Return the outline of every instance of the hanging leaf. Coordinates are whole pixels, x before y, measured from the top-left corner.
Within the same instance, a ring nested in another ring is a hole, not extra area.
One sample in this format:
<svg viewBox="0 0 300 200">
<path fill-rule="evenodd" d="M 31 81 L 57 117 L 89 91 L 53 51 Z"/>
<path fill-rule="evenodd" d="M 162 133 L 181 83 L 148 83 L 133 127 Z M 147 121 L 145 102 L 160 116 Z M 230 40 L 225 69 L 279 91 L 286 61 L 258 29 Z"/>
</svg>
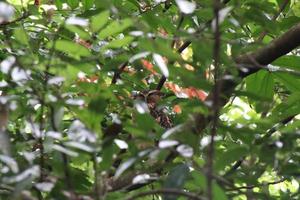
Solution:
<svg viewBox="0 0 300 200">
<path fill-rule="evenodd" d="M 18 41 L 22 44 L 27 45 L 29 45 L 28 38 L 28 36 L 24 30 L 25 29 L 19 28 L 14 30 L 14 35 L 17 40 Z"/>
<path fill-rule="evenodd" d="M 104 39 L 108 37 L 109 36 L 113 36 L 117 34 L 122 32 L 128 28 L 133 25 L 133 21 L 131 19 L 127 18 L 119 21 L 114 21 L 107 26 L 107 27 L 100 31 L 99 36 L 102 39 Z"/>
<path fill-rule="evenodd" d="M 283 84 L 288 88 L 286 89 L 288 89 L 293 92 L 297 92 L 300 91 L 300 80 L 298 76 L 289 74 L 288 73 L 280 72 L 274 72 L 274 77 Z"/>
<path fill-rule="evenodd" d="M 257 112 L 261 112 L 265 111 L 270 108 L 270 103 L 273 99 L 274 93 L 274 81 L 273 74 L 269 72 L 262 70 L 261 70 L 256 73 L 251 75 L 246 78 L 246 90 L 257 97 L 258 97 L 259 101 L 251 101 L 252 99 L 248 97 L 249 98 L 251 103 L 253 103 L 257 111 Z"/>
<path fill-rule="evenodd" d="M 88 10 L 93 7 L 94 1 L 95 0 L 82 0 L 82 3 L 85 10 Z"/>
<path fill-rule="evenodd" d="M 79 5 L 79 0 L 66 0 L 68 5 L 73 9 L 77 8 Z"/>
<path fill-rule="evenodd" d="M 286 55 L 284 56 L 283 56 L 277 59 L 273 62 L 272 61 L 272 65 L 283 67 L 284 67 L 298 71 L 300 71 L 300 58 L 299 56 L 291 55 Z"/>
<path fill-rule="evenodd" d="M 65 40 L 57 40 L 55 44 L 55 49 L 59 50 L 68 54 L 69 56 L 77 58 L 77 57 L 84 56 L 90 56 L 91 54 L 89 50 L 83 46 L 79 44 L 77 44 L 73 42 Z"/>
<path fill-rule="evenodd" d="M 170 173 L 167 177 L 164 184 L 164 188 L 166 188 L 181 189 L 186 181 L 190 171 L 188 166 L 184 164 L 179 164 L 181 165 L 178 165 L 172 169 L 171 169 Z M 177 196 L 169 195 L 165 195 L 164 200 L 173 200 L 177 199 Z"/>
<path fill-rule="evenodd" d="M 104 11 L 96 15 L 91 18 L 91 29 L 94 31 L 92 32 L 96 32 L 98 31 L 108 22 L 109 18 L 109 13 L 110 15 L 109 11 Z"/>
<path fill-rule="evenodd" d="M 196 8 L 196 4 L 197 3 L 186 0 L 176 0 L 176 2 L 181 12 L 185 14 L 190 14 L 194 12 Z"/>
<path fill-rule="evenodd" d="M 161 55 L 157 54 L 153 54 L 153 58 L 155 62 L 161 71 L 162 73 L 165 77 L 169 77 L 169 71 L 165 61 L 162 57 Z"/>
<path fill-rule="evenodd" d="M 134 39 L 133 37 L 127 36 L 121 39 L 114 40 L 105 46 L 105 48 L 119 48 L 129 45 Z"/>
</svg>

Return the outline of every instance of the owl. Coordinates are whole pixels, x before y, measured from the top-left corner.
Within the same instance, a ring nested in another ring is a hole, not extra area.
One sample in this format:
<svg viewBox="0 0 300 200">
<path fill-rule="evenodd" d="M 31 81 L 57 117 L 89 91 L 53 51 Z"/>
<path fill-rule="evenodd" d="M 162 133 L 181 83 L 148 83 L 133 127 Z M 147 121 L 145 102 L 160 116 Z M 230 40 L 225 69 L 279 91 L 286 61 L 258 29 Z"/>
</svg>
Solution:
<svg viewBox="0 0 300 200">
<path fill-rule="evenodd" d="M 146 90 L 138 93 L 133 96 L 135 100 L 140 100 L 146 103 L 150 112 L 151 116 L 160 124 L 160 126 L 166 129 L 168 129 L 172 127 L 173 125 L 171 120 L 164 110 L 163 108 L 160 108 L 157 106 L 162 97 L 164 96 L 162 92 L 158 90 Z"/>
</svg>

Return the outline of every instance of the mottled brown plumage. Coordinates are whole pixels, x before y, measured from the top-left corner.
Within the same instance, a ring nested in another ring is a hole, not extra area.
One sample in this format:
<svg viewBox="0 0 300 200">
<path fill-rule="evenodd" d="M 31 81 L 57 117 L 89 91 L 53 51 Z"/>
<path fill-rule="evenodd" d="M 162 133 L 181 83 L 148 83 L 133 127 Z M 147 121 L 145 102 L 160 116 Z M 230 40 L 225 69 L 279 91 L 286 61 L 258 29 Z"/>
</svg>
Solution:
<svg viewBox="0 0 300 200">
<path fill-rule="evenodd" d="M 152 117 L 154 117 L 157 122 L 164 128 L 168 129 L 172 127 L 173 125 L 171 120 L 163 108 L 158 108 L 158 103 L 161 99 L 163 95 L 163 93 L 158 90 L 151 90 L 149 91 L 148 90 L 140 92 L 133 98 L 144 101 L 146 103 L 147 103 L 148 108 Z"/>
</svg>

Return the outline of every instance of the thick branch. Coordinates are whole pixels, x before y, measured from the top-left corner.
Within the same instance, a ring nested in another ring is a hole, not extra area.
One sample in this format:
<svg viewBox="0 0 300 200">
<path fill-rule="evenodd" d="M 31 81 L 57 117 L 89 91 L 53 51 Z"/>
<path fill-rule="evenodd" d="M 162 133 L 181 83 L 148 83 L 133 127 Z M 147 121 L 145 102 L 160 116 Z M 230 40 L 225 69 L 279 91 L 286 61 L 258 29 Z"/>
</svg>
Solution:
<svg viewBox="0 0 300 200">
<path fill-rule="evenodd" d="M 256 72 L 261 69 L 261 65 L 267 65 L 273 62 L 273 61 L 297 48 L 300 44 L 300 23 L 293 27 L 281 36 L 274 40 L 266 46 L 258 49 L 254 52 L 247 53 L 236 58 L 235 61 L 237 64 L 240 78 L 243 78 Z M 238 81 L 231 79 L 221 79 L 222 84 L 221 85 L 221 91 L 222 91 L 219 107 L 224 106 L 228 101 L 234 91 L 235 87 L 240 83 Z M 206 120 L 196 120 L 205 117 L 203 116 L 195 116 L 197 127 L 202 127 L 198 130 L 199 134 L 206 126 L 210 120 L 204 121 Z M 206 100 L 206 102 L 212 102 L 213 98 L 213 93 L 211 93 Z M 244 69 L 240 68 L 240 66 L 244 66 Z M 226 75 L 230 75 L 228 71 Z M 211 115 L 208 119 L 212 119 Z"/>
<path fill-rule="evenodd" d="M 271 63 L 278 58 L 290 52 L 296 48 L 300 45 L 300 23 L 293 27 L 281 36 L 270 43 L 266 46 L 259 49 L 252 53 L 248 53 L 238 57 L 235 60 L 239 67 L 244 65 L 247 66 L 254 66 L 252 67 L 247 67 L 248 71 L 247 72 L 240 70 L 240 77 L 243 78 L 258 71 L 258 70 L 262 68 L 253 63 L 253 59 L 254 60 L 261 65 L 267 65 Z M 225 79 L 227 80 L 222 80 L 221 89 L 223 97 L 225 101 L 221 100 L 219 106 L 224 106 L 227 102 L 227 101 L 233 93 L 234 89 L 238 83 L 230 79 L 231 80 Z M 201 132 L 205 127 L 209 120 L 196 120 L 197 127 L 202 127 L 197 131 Z M 207 101 L 212 101 L 212 96 L 210 95 L 207 99 Z M 203 116 L 195 116 L 200 119 L 203 119 Z M 123 187 L 112 187 L 116 190 Z M 118 184 L 117 180 L 114 184 Z M 131 177 L 127 179 L 130 180 Z M 210 119 L 212 118 L 207 118 Z"/>
<path fill-rule="evenodd" d="M 290 52 L 294 49 L 300 45 L 300 23 L 293 27 L 281 36 L 278 38 L 274 40 L 269 44 L 266 46 L 259 49 L 254 52 L 242 55 L 236 59 L 236 63 L 241 64 L 253 64 L 252 58 L 254 60 L 261 65 L 267 65 L 271 63 L 278 58 Z M 247 72 L 243 71 L 240 72 L 240 76 L 243 78 L 258 71 L 261 67 L 251 67 L 253 68 L 248 68 Z"/>
</svg>

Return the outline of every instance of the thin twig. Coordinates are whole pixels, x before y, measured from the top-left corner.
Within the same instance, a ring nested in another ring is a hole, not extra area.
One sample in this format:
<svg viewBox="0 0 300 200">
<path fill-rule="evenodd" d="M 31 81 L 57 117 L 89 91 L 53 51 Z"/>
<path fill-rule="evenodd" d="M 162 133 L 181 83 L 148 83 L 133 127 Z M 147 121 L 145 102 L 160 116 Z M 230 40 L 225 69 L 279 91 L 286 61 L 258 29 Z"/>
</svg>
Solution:
<svg viewBox="0 0 300 200">
<path fill-rule="evenodd" d="M 47 84 L 48 86 L 49 75 L 49 71 L 51 66 L 52 60 L 55 54 L 55 48 L 56 42 L 59 37 L 59 32 L 61 28 L 63 25 L 59 28 L 58 28 L 55 34 L 53 41 L 53 43 L 50 50 L 50 58 L 49 58 L 44 70 L 45 78 L 43 83 L 44 87 L 44 93 L 41 100 L 41 109 L 45 109 L 43 108 L 46 107 L 45 102 L 46 94 L 48 89 Z M 76 197 L 74 192 L 72 183 L 71 176 L 69 169 L 69 163 L 67 155 L 63 153 L 61 153 L 62 158 L 63 162 L 63 167 L 65 178 L 66 184 L 71 196 L 70 197 L 71 200 L 76 199 L 75 197 Z M 58 131 L 58 130 L 54 123 L 54 120 L 51 120 L 49 121 L 52 123 L 52 127 L 54 131 Z M 52 112 L 51 114 L 53 119 L 54 119 L 54 109 L 52 107 Z M 43 140 L 40 141 L 42 145 L 43 147 Z M 44 120 L 40 123 L 43 124 L 44 122 Z M 64 147 L 64 146 L 62 143 L 61 145 Z M 43 111 L 42 114 L 43 116 Z M 42 124 L 41 126 L 42 129 Z"/>
<path fill-rule="evenodd" d="M 74 192 L 72 183 L 71 178 L 71 176 L 69 170 L 69 164 L 68 159 L 66 155 L 67 154 L 61 153 L 62 158 L 63 162 L 63 167 L 65 179 L 65 184 L 66 182 L 67 187 L 71 194 L 71 199 L 75 199 L 74 196 Z M 55 112 L 54 108 L 52 107 L 50 107 L 51 113 L 51 119 L 50 121 L 52 129 L 57 132 L 59 131 L 58 127 L 56 127 L 54 118 Z M 60 145 L 64 147 L 64 145 L 62 144 Z"/>
<path fill-rule="evenodd" d="M 3 22 L 0 24 L 0 28 L 2 28 L 6 26 L 11 25 L 18 22 L 23 20 L 29 17 L 30 16 L 29 12 L 25 12 L 22 16 L 12 21 Z"/>
<path fill-rule="evenodd" d="M 191 41 L 187 41 L 183 43 L 177 50 L 178 53 L 182 53 L 191 43 Z M 157 84 L 156 90 L 161 90 L 164 84 L 167 79 L 163 74 L 159 81 L 158 86 Z"/>
<path fill-rule="evenodd" d="M 287 180 L 286 178 L 283 178 L 277 181 L 269 182 L 256 185 L 252 185 L 246 186 L 237 187 L 229 189 L 227 190 L 232 191 L 246 189 L 250 190 L 251 189 L 258 187 L 262 187 L 266 186 L 273 185 L 283 182 Z"/>
<path fill-rule="evenodd" d="M 215 84 L 213 92 L 213 116 L 212 121 L 211 134 L 210 143 L 208 147 L 207 159 L 207 196 L 209 200 L 213 200 L 213 191 L 212 187 L 213 179 L 213 169 L 214 147 L 214 139 L 217 132 L 218 121 L 219 117 L 219 107 L 220 85 L 219 76 L 220 54 L 220 39 L 219 18 L 220 0 L 214 0 L 214 5 L 213 5 L 215 24 L 213 24 L 214 29 L 214 35 L 215 41 L 213 50 L 213 54 L 214 76 L 214 82 Z"/>
<path fill-rule="evenodd" d="M 205 198 L 193 193 L 187 192 L 181 190 L 175 189 L 157 189 L 159 190 L 154 190 L 143 192 L 137 194 L 132 196 L 132 197 L 127 198 L 127 200 L 132 200 L 147 196 L 151 195 L 160 194 L 167 194 L 177 196 L 183 196 L 193 200 L 203 200 L 207 199 Z"/>
<path fill-rule="evenodd" d="M 230 175 L 236 171 L 242 164 L 245 158 L 244 157 L 240 159 L 234 163 L 232 167 L 228 170 L 224 176 L 225 177 Z"/>
<path fill-rule="evenodd" d="M 43 131 L 45 124 L 44 116 L 46 107 L 46 101 L 45 103 L 46 98 L 46 94 L 48 90 L 48 88 L 47 86 L 49 77 L 48 76 L 50 67 L 54 54 L 55 46 L 55 42 L 58 36 L 59 29 L 58 29 L 54 39 L 53 44 L 50 51 L 50 57 L 45 67 L 45 68 L 44 72 L 45 76 L 43 83 L 43 91 L 42 95 L 40 99 L 41 107 L 41 115 L 39 121 L 40 126 L 40 130 Z M 44 165 L 44 143 L 44 139 L 42 135 L 38 140 L 40 152 L 40 166 L 41 172 L 40 181 L 41 183 L 44 179 L 43 173 Z"/>
<path fill-rule="evenodd" d="M 114 75 L 111 82 L 112 86 L 114 84 L 116 84 L 117 80 L 120 79 L 120 76 L 122 72 L 123 72 L 125 68 L 128 64 L 128 61 L 127 61 L 123 63 L 122 63 L 114 74 Z"/>
<path fill-rule="evenodd" d="M 177 51 L 180 55 L 187 47 L 189 47 L 192 42 L 193 41 L 188 40 L 184 42 L 177 50 Z M 213 20 L 211 19 L 206 22 L 204 26 L 196 31 L 196 34 L 201 34 L 205 29 L 211 25 L 211 23 Z M 162 76 L 157 87 L 161 89 L 163 85 L 166 80 L 166 77 Z M 226 0 L 222 3 L 224 4 L 227 4 L 230 0 Z M 182 23 L 181 21 L 180 24 Z"/>
<path fill-rule="evenodd" d="M 180 28 L 182 24 L 184 19 L 184 15 L 182 14 L 180 14 L 179 19 L 178 26 L 177 24 L 176 30 L 178 31 Z M 175 48 L 174 47 L 176 40 L 176 36 L 177 38 L 176 34 L 174 34 L 173 39 L 171 43 L 171 48 Z"/>
<path fill-rule="evenodd" d="M 191 43 L 191 41 L 187 41 L 185 42 L 179 47 L 177 51 L 178 53 L 182 53 Z"/>
</svg>

